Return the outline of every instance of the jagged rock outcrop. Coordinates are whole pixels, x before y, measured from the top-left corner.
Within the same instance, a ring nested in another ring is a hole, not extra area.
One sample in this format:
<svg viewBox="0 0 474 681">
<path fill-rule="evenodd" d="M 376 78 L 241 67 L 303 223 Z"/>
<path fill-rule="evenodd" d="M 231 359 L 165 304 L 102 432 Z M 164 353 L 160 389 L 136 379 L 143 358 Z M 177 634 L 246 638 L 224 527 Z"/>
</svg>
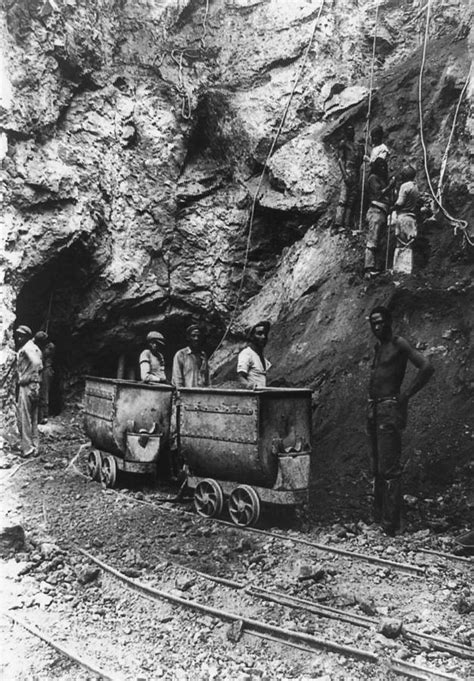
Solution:
<svg viewBox="0 0 474 681">
<path fill-rule="evenodd" d="M 422 189 L 426 190 L 418 115 L 418 86 L 426 12 L 423 2 L 381 2 L 376 26 L 374 3 L 349 0 L 300 2 L 236 0 L 99 0 L 7 0 L 0 15 L 3 86 L 0 95 L 3 214 L 2 258 L 4 374 L 11 360 L 13 320 L 38 328 L 47 322 L 58 347 L 58 373 L 65 386 L 86 370 L 113 375 L 119 355 L 126 354 L 130 372 L 145 332 L 154 325 L 168 337 L 168 360 L 182 341 L 182 330 L 191 317 L 201 319 L 209 331 L 209 350 L 213 350 L 231 321 L 230 331 L 212 362 L 220 377 L 227 378 L 243 328 L 264 315 L 274 323 L 269 349 L 275 368 L 273 380 L 315 388 L 315 435 L 321 470 L 334 455 L 340 469 L 347 456 L 349 477 L 356 468 L 363 446 L 361 403 L 368 362 L 366 313 L 375 302 L 391 302 L 405 332 L 412 332 L 437 359 L 439 380 L 430 397 L 449 425 L 442 436 L 433 425 L 441 419 L 429 399 L 420 397 L 415 429 L 409 432 L 410 449 L 442 458 L 440 442 L 452 441 L 464 453 L 469 443 L 454 436 L 472 398 L 471 302 L 472 251 L 446 221 L 431 227 L 420 246 L 418 275 L 366 284 L 361 276 L 363 238 L 330 234 L 340 177 L 334 153 L 344 122 L 352 120 L 358 140 L 364 137 L 374 36 L 376 57 L 371 122 L 383 124 L 392 151 L 391 170 L 395 173 L 407 159 L 416 164 Z M 433 6 L 421 96 L 428 169 L 436 186 L 458 101 L 469 73 L 468 5 L 463 1 Z M 470 85 L 464 92 L 451 141 L 443 194 L 446 206 L 457 217 L 472 221 L 472 184 L 468 171 Z M 278 142 L 261 181 L 262 169 L 299 72 L 299 78 Z M 248 242 L 249 214 L 256 203 Z M 441 397 L 447 384 L 450 398 Z"/>
</svg>

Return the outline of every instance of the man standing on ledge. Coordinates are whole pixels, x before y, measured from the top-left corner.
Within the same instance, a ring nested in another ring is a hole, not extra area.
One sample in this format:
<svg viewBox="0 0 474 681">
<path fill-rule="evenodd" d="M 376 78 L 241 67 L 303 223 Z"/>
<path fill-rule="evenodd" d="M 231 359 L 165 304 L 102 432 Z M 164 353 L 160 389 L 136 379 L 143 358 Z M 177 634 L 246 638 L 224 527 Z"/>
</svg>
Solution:
<svg viewBox="0 0 474 681">
<path fill-rule="evenodd" d="M 188 346 L 177 351 L 174 357 L 172 375 L 172 382 L 177 388 L 184 387 L 204 387 L 209 385 L 209 370 L 207 356 L 205 352 L 202 348 L 203 340 L 201 330 L 197 324 L 191 324 L 186 330 L 186 338 Z"/>
<path fill-rule="evenodd" d="M 392 536 L 400 529 L 401 501 L 401 434 L 406 424 L 408 400 L 427 384 L 434 372 L 431 362 L 419 352 L 405 339 L 392 333 L 392 319 L 390 311 L 386 307 L 378 306 L 371 311 L 369 318 L 371 329 L 377 340 L 371 371 L 369 390 L 368 428 L 372 458 L 374 478 L 374 521 L 380 523 L 386 533 Z M 408 360 L 419 370 L 406 390 L 402 390 Z"/>
<path fill-rule="evenodd" d="M 18 428 L 21 436 L 21 446 L 24 458 L 38 454 L 38 410 L 41 375 L 43 367 L 41 349 L 32 341 L 32 333 L 29 327 L 22 325 L 16 329 L 15 335 L 17 339 L 19 348 L 17 354 L 17 371 L 19 390 L 18 394 L 17 411 Z"/>
<path fill-rule="evenodd" d="M 268 321 L 261 321 L 254 325 L 250 331 L 248 345 L 238 354 L 237 372 L 239 382 L 242 388 L 249 389 L 263 388 L 266 387 L 266 375 L 272 364 L 264 357 L 264 349 L 267 343 L 270 324 Z"/>
</svg>

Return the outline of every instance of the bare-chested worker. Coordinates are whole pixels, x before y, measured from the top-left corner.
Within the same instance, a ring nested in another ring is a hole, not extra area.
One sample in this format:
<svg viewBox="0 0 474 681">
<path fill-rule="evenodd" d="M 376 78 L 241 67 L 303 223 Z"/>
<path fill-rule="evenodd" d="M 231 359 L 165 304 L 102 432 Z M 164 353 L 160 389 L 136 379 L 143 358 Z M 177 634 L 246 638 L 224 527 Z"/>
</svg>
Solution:
<svg viewBox="0 0 474 681">
<path fill-rule="evenodd" d="M 164 348 L 165 340 L 162 334 L 156 331 L 152 331 L 147 334 L 146 340 L 148 346 L 140 355 L 139 361 L 140 367 L 140 376 L 141 380 L 147 383 L 166 383 L 167 379 L 165 373 L 165 363 L 163 355 L 161 351 Z"/>
<path fill-rule="evenodd" d="M 377 340 L 370 378 L 369 393 L 368 425 L 374 477 L 374 520 L 380 523 L 386 533 L 393 536 L 400 527 L 401 503 L 401 434 L 406 424 L 407 408 L 410 398 L 426 385 L 435 371 L 429 360 L 413 347 L 406 339 L 393 334 L 391 313 L 386 307 L 378 306 L 371 311 L 369 319 L 372 331 Z M 408 360 L 419 370 L 411 382 L 404 390 L 402 387 Z"/>
<path fill-rule="evenodd" d="M 248 345 L 238 354 L 237 370 L 238 380 L 241 386 L 246 389 L 266 388 L 266 375 L 272 364 L 264 357 L 264 349 L 267 343 L 270 324 L 268 321 L 261 321 L 254 325 L 250 331 Z"/>
</svg>

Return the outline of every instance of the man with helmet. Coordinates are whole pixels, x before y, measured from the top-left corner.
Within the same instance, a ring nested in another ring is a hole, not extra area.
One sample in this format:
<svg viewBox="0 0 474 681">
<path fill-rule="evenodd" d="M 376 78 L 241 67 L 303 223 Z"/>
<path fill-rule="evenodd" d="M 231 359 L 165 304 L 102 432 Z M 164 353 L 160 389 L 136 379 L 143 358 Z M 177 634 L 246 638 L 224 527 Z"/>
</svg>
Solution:
<svg viewBox="0 0 474 681">
<path fill-rule="evenodd" d="M 43 367 L 41 351 L 32 339 L 32 331 L 28 326 L 22 325 L 16 329 L 15 335 L 18 344 L 17 359 L 17 375 L 19 388 L 17 406 L 17 419 L 21 440 L 22 453 L 25 458 L 36 454 L 38 447 L 38 410 L 41 376 Z"/>
<path fill-rule="evenodd" d="M 184 387 L 203 387 L 209 385 L 209 367 L 206 353 L 202 348 L 203 339 L 200 327 L 196 324 L 192 324 L 186 328 L 186 338 L 188 346 L 177 351 L 174 357 L 172 375 L 172 382 L 177 388 Z"/>
<path fill-rule="evenodd" d="M 266 388 L 266 380 L 267 372 L 270 368 L 271 364 L 264 356 L 264 349 L 267 343 L 270 324 L 268 321 L 260 321 L 252 327 L 249 333 L 248 340 L 248 345 L 238 354 L 237 369 L 238 380 L 241 386 L 246 389 Z"/>
<path fill-rule="evenodd" d="M 140 372 L 140 376 L 141 380 L 147 383 L 166 383 L 167 379 L 165 373 L 165 364 L 163 355 L 161 351 L 164 348 L 165 340 L 162 334 L 156 331 L 152 331 L 147 334 L 146 340 L 148 347 L 142 351 L 139 358 Z"/>
</svg>

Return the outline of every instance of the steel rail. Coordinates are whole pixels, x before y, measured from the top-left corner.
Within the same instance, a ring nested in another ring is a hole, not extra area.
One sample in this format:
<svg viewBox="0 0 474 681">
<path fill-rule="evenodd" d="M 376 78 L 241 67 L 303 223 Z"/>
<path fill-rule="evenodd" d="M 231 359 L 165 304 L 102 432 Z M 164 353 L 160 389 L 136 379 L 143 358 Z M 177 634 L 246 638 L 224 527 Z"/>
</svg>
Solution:
<svg viewBox="0 0 474 681">
<path fill-rule="evenodd" d="M 419 679 L 425 681 L 462 681 L 459 677 L 440 671 L 436 669 L 428 668 L 413 664 L 399 658 L 392 658 L 390 665 L 390 669 L 394 672 L 402 676 L 415 679 Z"/>
<path fill-rule="evenodd" d="M 419 548 L 416 550 L 420 553 L 424 553 L 452 560 L 461 562 L 469 565 L 474 567 L 474 560 L 467 557 L 460 556 L 456 556 L 456 555 L 438 551 L 430 549 Z"/>
<path fill-rule="evenodd" d="M 323 605 L 309 600 L 293 596 L 277 591 L 270 591 L 264 588 L 256 586 L 247 586 L 243 583 L 207 574 L 186 566 L 185 569 L 206 579 L 234 588 L 244 590 L 247 594 L 296 609 L 301 609 L 319 616 L 334 619 L 365 628 L 377 627 L 378 622 L 377 618 L 347 612 L 341 609 Z M 403 627 L 402 635 L 405 639 L 417 642 L 423 641 L 429 643 L 431 648 L 467 659 L 474 660 L 474 649 L 450 639 L 435 636 Z M 176 567 L 184 568 L 176 563 L 171 563 Z"/>
<path fill-rule="evenodd" d="M 230 522 L 216 518 L 205 518 L 200 515 L 200 520 L 205 520 L 217 523 L 233 529 L 255 533 L 285 541 L 289 541 L 307 546 L 338 555 L 342 555 L 350 558 L 375 564 L 394 569 L 421 577 L 425 575 L 425 569 L 411 564 L 398 562 L 370 555 L 329 546 L 315 542 L 296 537 L 287 536 L 282 534 L 247 526 L 242 527 Z M 160 504 L 132 497 L 125 495 L 118 491 L 113 490 L 118 494 L 131 501 L 150 506 L 150 507 L 159 509 L 165 512 L 175 512 L 171 509 L 167 508 Z M 189 516 L 196 517 L 195 513 L 185 511 Z"/>
<path fill-rule="evenodd" d="M 176 596 L 132 579 L 80 547 L 75 545 L 76 550 L 110 574 L 114 576 L 135 591 L 146 597 L 154 600 L 161 599 L 181 606 L 199 611 L 222 620 L 243 623 L 243 632 L 278 643 L 282 643 L 312 653 L 317 649 L 320 649 L 357 658 L 378 665 L 383 664 L 382 660 L 378 655 L 367 650 L 362 650 L 293 630 L 289 630 L 260 621 L 244 617 L 237 614 Z M 393 657 L 389 662 L 389 667 L 394 673 L 428 681 L 444 680 L 455 681 L 462 681 L 460 678 L 443 672 L 422 667 Z M 228 582 L 233 582 L 222 578 L 216 578 Z"/>
<path fill-rule="evenodd" d="M 40 639 L 54 649 L 77 664 L 83 667 L 97 676 L 104 681 L 121 681 L 124 676 L 118 676 L 102 669 L 69 648 L 62 645 L 54 641 L 46 634 L 30 623 L 7 611 L 2 611 L 1 614 L 26 630 L 34 636 Z"/>
<path fill-rule="evenodd" d="M 240 528 L 236 525 L 227 521 L 216 519 L 211 519 L 234 529 L 241 529 L 266 536 L 268 536 L 282 540 L 297 543 L 328 552 L 371 563 L 421 576 L 425 575 L 425 569 L 408 563 L 404 563 L 393 561 L 375 556 L 346 550 L 307 540 L 297 537 L 293 537 L 252 527 Z"/>
<path fill-rule="evenodd" d="M 375 556 L 351 551 L 314 542 L 301 538 L 288 536 L 252 527 L 241 527 L 227 521 L 216 518 L 207 518 L 206 520 L 221 524 L 235 530 L 247 531 L 277 539 L 305 545 L 323 551 L 370 563 L 376 564 L 420 577 L 426 574 L 426 569 L 409 563 L 393 561 Z M 117 494 L 130 501 L 155 508 L 165 512 L 171 513 L 175 511 L 162 505 L 164 503 L 170 503 L 174 498 L 167 499 L 157 503 L 135 498 L 124 494 L 118 490 L 111 490 Z M 419 552 L 432 554 L 459 561 L 470 565 L 474 564 L 470 559 L 425 549 L 418 549 Z M 81 477 L 90 481 L 90 477 L 81 472 L 74 464 L 80 453 L 79 451 L 66 469 L 70 468 Z M 195 518 L 195 513 L 188 511 L 183 512 Z"/>
<path fill-rule="evenodd" d="M 354 647 L 341 644 L 301 632 L 286 629 L 228 611 L 199 603 L 191 600 L 185 599 L 155 588 L 128 577 L 123 573 L 99 559 L 80 547 L 76 546 L 76 550 L 107 572 L 111 574 L 137 592 L 150 596 L 155 599 L 160 599 L 195 610 L 219 619 L 234 622 L 242 622 L 247 633 L 262 632 L 275 636 L 280 643 L 290 641 L 306 644 L 314 649 L 322 649 L 327 651 L 352 657 L 378 664 L 379 659 L 376 654 L 368 650 L 362 650 Z"/>
</svg>

